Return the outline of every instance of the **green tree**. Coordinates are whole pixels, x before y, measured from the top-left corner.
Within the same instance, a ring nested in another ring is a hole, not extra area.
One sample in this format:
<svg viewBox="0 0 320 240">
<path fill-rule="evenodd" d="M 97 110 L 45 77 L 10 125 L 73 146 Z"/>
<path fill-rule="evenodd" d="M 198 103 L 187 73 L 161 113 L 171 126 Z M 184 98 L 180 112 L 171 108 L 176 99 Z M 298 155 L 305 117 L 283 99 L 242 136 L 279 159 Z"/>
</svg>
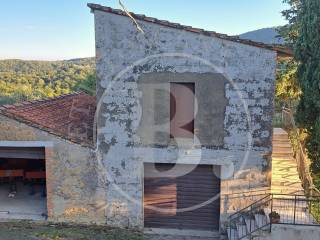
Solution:
<svg viewBox="0 0 320 240">
<path fill-rule="evenodd" d="M 276 99 L 276 103 L 278 107 L 282 107 L 284 105 L 291 107 L 297 106 L 296 105 L 299 100 L 299 99 L 301 92 L 300 88 L 298 84 L 297 75 L 297 70 L 298 64 L 293 59 L 287 60 L 289 59 L 282 59 L 278 64 L 278 68 L 276 86 L 276 91 L 275 95 Z"/>
<path fill-rule="evenodd" d="M 96 75 L 95 70 L 94 72 L 88 75 L 87 76 L 87 77 L 76 85 L 76 90 L 78 91 L 82 91 L 90 95 L 94 96 L 96 93 Z"/>
<path fill-rule="evenodd" d="M 314 174 L 320 173 L 320 0 L 300 0 L 299 11 L 297 12 L 298 32 L 298 37 L 295 46 L 295 56 L 298 62 L 299 60 L 298 73 L 298 81 L 302 91 L 301 99 L 297 111 L 297 121 L 300 127 L 305 128 L 308 134 L 306 145 L 308 152 L 308 154 L 312 162 L 311 168 Z"/>
<path fill-rule="evenodd" d="M 284 105 L 294 108 L 298 103 L 301 92 L 298 82 L 297 77 L 297 71 L 298 63 L 293 59 L 284 58 L 279 61 L 277 74 L 276 91 L 275 96 L 276 94 L 276 107 L 278 108 Z M 285 39 L 285 43 L 288 47 L 293 48 L 298 36 L 298 29 L 299 23 L 297 17 L 297 15 L 301 7 L 300 0 L 283 0 L 283 2 L 289 4 L 290 8 L 283 11 L 282 14 L 288 22 L 285 26 L 279 27 L 278 30 L 279 34 Z"/>
<path fill-rule="evenodd" d="M 278 29 L 280 34 L 285 40 L 287 45 L 289 45 L 293 47 L 298 37 L 299 33 L 299 25 L 300 23 L 298 19 L 298 14 L 301 8 L 301 0 L 283 0 L 283 2 L 289 4 L 290 8 L 283 11 L 282 10 L 282 14 L 288 22 L 289 23 L 284 26 L 283 26 Z"/>
</svg>

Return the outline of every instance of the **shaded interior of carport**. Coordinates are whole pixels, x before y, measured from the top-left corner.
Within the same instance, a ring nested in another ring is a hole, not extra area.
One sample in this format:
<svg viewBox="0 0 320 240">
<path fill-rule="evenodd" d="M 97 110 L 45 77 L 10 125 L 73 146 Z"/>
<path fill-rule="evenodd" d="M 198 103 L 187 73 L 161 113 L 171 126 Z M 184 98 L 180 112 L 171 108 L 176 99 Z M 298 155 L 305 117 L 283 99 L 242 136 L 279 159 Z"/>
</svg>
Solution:
<svg viewBox="0 0 320 240">
<path fill-rule="evenodd" d="M 47 212 L 46 189 L 45 147 L 0 147 L 0 218 L 5 219 L 19 219 L 42 220 L 46 219 Z"/>
</svg>

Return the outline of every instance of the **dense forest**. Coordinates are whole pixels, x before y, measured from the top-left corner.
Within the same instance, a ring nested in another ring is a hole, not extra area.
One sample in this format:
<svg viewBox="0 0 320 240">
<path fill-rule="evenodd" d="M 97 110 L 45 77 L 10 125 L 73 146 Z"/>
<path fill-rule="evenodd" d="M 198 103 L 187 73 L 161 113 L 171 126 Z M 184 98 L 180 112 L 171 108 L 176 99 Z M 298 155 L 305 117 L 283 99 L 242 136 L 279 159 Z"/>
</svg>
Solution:
<svg viewBox="0 0 320 240">
<path fill-rule="evenodd" d="M 53 97 L 78 91 L 84 91 L 90 94 L 94 94 L 95 84 L 95 62 L 94 58 L 85 58 L 81 59 L 77 59 L 61 61 L 34 61 L 12 60 L 0 60 L 0 104 L 8 104 L 20 101 L 37 99 L 49 97 Z"/>
</svg>

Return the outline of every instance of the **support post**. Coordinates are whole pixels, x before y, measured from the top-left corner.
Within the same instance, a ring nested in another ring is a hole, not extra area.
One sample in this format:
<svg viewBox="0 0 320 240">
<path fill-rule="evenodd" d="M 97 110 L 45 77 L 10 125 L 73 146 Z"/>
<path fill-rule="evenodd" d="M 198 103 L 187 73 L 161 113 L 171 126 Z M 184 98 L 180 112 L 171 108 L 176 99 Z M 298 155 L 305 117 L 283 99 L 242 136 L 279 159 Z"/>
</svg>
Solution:
<svg viewBox="0 0 320 240">
<path fill-rule="evenodd" d="M 270 225 L 270 230 L 269 230 L 271 234 L 272 230 L 272 219 L 273 205 L 273 194 L 271 194 L 271 218 L 269 215 Z"/>
<path fill-rule="evenodd" d="M 296 208 L 297 200 L 297 196 L 295 196 L 294 207 L 294 226 L 296 222 Z"/>
</svg>

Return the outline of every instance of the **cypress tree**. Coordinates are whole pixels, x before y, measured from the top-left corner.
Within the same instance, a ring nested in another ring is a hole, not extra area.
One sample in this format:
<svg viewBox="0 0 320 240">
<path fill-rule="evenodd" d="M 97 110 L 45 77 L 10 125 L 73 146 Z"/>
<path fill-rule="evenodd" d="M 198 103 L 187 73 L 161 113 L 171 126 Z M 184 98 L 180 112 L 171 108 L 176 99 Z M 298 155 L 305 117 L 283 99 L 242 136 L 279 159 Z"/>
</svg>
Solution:
<svg viewBox="0 0 320 240">
<path fill-rule="evenodd" d="M 295 47 L 295 56 L 299 63 L 298 70 L 298 81 L 302 91 L 301 99 L 297 111 L 296 117 L 299 127 L 306 129 L 308 136 L 306 143 L 307 151 L 312 163 L 311 168 L 314 174 L 320 174 L 320 0 L 300 0 L 300 7 L 297 18 L 299 25 L 299 32 Z"/>
</svg>

